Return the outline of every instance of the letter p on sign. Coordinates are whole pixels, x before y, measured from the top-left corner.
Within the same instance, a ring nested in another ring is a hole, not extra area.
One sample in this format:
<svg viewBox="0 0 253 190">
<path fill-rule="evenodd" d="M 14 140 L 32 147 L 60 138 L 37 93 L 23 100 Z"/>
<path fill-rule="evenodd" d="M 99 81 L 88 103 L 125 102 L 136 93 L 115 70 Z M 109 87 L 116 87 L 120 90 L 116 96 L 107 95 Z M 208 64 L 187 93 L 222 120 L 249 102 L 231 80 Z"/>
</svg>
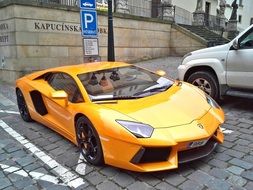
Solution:
<svg viewBox="0 0 253 190">
<path fill-rule="evenodd" d="M 81 20 L 82 36 L 85 37 L 96 37 L 97 35 L 97 13 L 96 11 L 88 10 L 81 10 Z"/>
</svg>

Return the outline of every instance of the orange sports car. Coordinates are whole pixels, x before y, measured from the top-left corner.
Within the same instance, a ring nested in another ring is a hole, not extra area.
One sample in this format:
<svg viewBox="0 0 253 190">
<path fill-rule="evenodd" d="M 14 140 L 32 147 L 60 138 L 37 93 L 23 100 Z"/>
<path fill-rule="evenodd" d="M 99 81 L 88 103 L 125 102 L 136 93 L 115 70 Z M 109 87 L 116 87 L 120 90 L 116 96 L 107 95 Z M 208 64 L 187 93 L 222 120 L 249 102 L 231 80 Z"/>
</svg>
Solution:
<svg viewBox="0 0 253 190">
<path fill-rule="evenodd" d="M 208 155 L 213 151 L 217 144 L 223 142 L 224 137 L 220 127 L 224 120 L 224 112 L 213 99 L 197 88 L 187 83 L 176 81 L 163 77 L 161 72 L 154 73 L 139 67 L 130 64 L 119 62 L 97 62 L 49 69 L 31 74 L 17 80 L 16 85 L 17 102 L 21 116 L 27 122 L 34 120 L 39 122 L 54 130 L 76 144 L 87 161 L 95 165 L 106 164 L 130 170 L 144 172 L 165 170 L 177 168 L 178 164 L 194 160 Z"/>
</svg>

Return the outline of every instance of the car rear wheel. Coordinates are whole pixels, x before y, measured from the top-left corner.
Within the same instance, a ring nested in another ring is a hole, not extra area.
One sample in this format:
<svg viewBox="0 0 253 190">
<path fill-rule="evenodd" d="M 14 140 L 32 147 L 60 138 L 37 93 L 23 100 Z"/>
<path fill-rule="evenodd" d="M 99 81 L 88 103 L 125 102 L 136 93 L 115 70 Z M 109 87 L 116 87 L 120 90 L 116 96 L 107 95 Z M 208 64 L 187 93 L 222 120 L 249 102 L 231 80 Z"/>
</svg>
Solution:
<svg viewBox="0 0 253 190">
<path fill-rule="evenodd" d="M 103 153 L 99 137 L 97 132 L 90 121 L 85 117 L 81 116 L 83 117 L 79 117 L 76 123 L 76 135 L 78 146 L 80 150 L 81 153 L 88 162 L 94 165 L 100 165 L 104 163 L 103 154 Z"/>
<path fill-rule="evenodd" d="M 190 75 L 187 81 L 188 82 L 196 86 L 202 90 L 216 100 L 220 99 L 219 98 L 219 92 L 218 83 L 216 78 L 212 73 L 203 71 L 199 71 Z"/>
<path fill-rule="evenodd" d="M 29 112 L 26 102 L 24 98 L 23 94 L 20 89 L 18 89 L 16 90 L 17 102 L 20 114 L 23 120 L 27 122 L 31 122 L 32 120 L 32 119 Z"/>
</svg>

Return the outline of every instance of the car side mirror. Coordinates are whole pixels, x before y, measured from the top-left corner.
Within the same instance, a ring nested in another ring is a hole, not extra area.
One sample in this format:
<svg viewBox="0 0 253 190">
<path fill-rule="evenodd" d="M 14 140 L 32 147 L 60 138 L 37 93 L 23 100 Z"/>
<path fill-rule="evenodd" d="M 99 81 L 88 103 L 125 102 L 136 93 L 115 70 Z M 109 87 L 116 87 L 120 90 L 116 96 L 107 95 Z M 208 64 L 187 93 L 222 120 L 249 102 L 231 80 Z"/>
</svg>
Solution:
<svg viewBox="0 0 253 190">
<path fill-rule="evenodd" d="M 235 50 L 238 50 L 239 48 L 239 43 L 238 39 L 236 39 L 233 41 L 233 45 L 232 45 Z"/>
<path fill-rule="evenodd" d="M 53 99 L 59 104 L 65 107 L 69 106 L 68 105 L 68 94 L 64 91 L 62 90 L 58 90 L 60 91 L 55 91 L 51 93 L 51 98 Z"/>
<path fill-rule="evenodd" d="M 158 70 L 157 69 L 156 74 L 160 76 L 165 76 L 166 74 L 166 72 L 162 70 Z"/>
</svg>

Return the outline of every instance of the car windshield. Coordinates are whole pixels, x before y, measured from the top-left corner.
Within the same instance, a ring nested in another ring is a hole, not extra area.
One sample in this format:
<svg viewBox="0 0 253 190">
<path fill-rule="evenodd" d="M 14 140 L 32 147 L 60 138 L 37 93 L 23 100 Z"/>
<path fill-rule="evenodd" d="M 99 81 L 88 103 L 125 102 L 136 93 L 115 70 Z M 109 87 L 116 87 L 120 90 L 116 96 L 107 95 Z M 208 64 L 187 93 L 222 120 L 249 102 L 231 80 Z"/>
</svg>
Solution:
<svg viewBox="0 0 253 190">
<path fill-rule="evenodd" d="M 88 73 L 80 74 L 78 76 L 83 85 L 92 101 L 108 100 L 129 99 L 141 98 L 165 91 L 173 84 L 173 81 L 146 70 L 133 66 L 128 66 L 126 67 L 122 67 L 104 70 L 92 72 Z"/>
</svg>

